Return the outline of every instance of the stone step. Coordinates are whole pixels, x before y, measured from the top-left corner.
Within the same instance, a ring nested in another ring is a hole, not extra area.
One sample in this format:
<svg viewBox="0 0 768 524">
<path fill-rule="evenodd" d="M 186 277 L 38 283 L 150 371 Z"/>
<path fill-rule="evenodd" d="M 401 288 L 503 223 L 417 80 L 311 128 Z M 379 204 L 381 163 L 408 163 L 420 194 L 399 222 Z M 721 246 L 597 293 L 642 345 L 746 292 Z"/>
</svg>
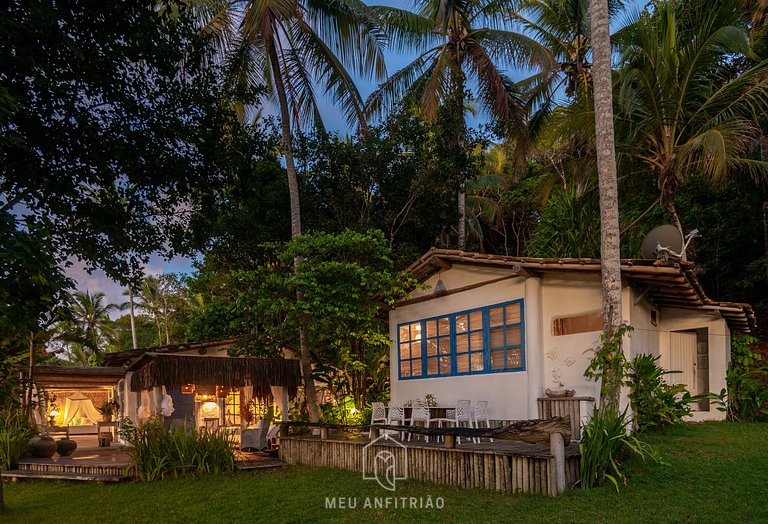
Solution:
<svg viewBox="0 0 768 524">
<path fill-rule="evenodd" d="M 85 473 L 63 472 L 28 471 L 19 470 L 2 471 L 2 477 L 14 480 L 21 479 L 79 481 L 105 483 L 121 482 L 131 477 L 123 475 L 122 476 L 114 475 Z"/>
</svg>

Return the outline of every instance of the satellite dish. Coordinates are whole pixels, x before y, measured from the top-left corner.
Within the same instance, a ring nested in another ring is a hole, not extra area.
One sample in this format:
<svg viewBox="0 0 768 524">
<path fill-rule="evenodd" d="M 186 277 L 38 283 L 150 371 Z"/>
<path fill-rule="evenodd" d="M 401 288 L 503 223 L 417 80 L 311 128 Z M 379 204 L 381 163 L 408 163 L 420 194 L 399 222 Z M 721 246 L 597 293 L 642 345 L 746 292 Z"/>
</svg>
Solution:
<svg viewBox="0 0 768 524">
<path fill-rule="evenodd" d="M 655 260 L 660 258 L 667 259 L 666 255 L 663 258 L 658 249 L 659 246 L 665 248 L 665 253 L 672 252 L 676 254 L 682 253 L 684 240 L 678 229 L 674 225 L 666 224 L 655 228 L 647 234 L 642 244 L 642 252 L 643 258 Z"/>
</svg>

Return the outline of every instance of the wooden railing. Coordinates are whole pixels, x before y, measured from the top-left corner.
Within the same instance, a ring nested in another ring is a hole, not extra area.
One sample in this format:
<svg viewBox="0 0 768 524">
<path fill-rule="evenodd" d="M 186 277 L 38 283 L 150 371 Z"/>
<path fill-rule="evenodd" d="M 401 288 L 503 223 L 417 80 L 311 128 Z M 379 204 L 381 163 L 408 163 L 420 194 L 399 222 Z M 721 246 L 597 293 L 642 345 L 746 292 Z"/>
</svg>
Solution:
<svg viewBox="0 0 768 524">
<path fill-rule="evenodd" d="M 320 440 L 329 440 L 331 429 L 356 430 L 371 430 L 371 440 L 377 440 L 383 431 L 389 431 L 439 437 L 443 437 L 445 449 L 455 449 L 457 437 L 472 438 L 486 438 L 548 445 L 553 461 L 553 474 L 551 490 L 553 494 L 562 493 L 566 488 L 566 469 L 565 446 L 571 439 L 571 422 L 568 416 L 545 419 L 525 420 L 494 428 L 478 428 L 444 427 L 438 428 L 384 424 L 362 425 L 349 425 L 303 422 L 293 422 L 283 421 L 279 422 L 281 439 L 290 437 L 290 427 L 319 428 Z"/>
</svg>

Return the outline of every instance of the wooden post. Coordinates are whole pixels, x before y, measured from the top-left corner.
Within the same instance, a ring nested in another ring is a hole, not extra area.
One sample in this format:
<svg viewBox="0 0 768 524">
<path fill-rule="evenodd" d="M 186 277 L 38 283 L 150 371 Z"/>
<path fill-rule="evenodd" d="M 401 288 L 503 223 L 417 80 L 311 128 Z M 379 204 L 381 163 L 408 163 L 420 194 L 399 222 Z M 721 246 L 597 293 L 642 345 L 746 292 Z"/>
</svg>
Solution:
<svg viewBox="0 0 768 524">
<path fill-rule="evenodd" d="M 554 458 L 555 471 L 554 472 L 556 494 L 560 494 L 564 492 L 566 488 L 565 457 L 565 448 L 563 434 L 556 432 L 550 434 L 550 451 Z"/>
<path fill-rule="evenodd" d="M 370 437 L 371 441 L 376 440 L 380 435 L 380 429 L 374 426 L 370 426 Z"/>
<path fill-rule="evenodd" d="M 288 438 L 289 436 L 289 431 L 290 433 L 289 426 L 286 424 L 280 424 L 280 427 L 279 432 L 280 438 Z"/>
<path fill-rule="evenodd" d="M 456 446 L 456 435 L 445 435 L 444 438 L 445 444 L 445 448 L 448 449 L 454 449 Z"/>
<path fill-rule="evenodd" d="M 323 440 L 328 440 L 329 434 L 329 428 L 327 427 L 321 427 L 320 430 L 320 439 Z"/>
</svg>

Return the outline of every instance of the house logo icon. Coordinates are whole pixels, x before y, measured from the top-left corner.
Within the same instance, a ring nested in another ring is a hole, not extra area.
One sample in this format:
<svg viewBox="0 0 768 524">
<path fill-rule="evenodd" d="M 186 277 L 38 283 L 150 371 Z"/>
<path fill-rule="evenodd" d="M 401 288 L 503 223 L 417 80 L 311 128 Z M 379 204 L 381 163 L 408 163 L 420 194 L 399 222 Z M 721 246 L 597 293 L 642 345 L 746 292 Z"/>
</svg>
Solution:
<svg viewBox="0 0 768 524">
<path fill-rule="evenodd" d="M 363 470 L 363 480 L 376 480 L 380 486 L 389 491 L 395 491 L 396 480 L 404 480 L 408 478 L 407 447 L 393 438 L 388 434 L 384 434 L 364 446 L 362 462 Z"/>
</svg>

